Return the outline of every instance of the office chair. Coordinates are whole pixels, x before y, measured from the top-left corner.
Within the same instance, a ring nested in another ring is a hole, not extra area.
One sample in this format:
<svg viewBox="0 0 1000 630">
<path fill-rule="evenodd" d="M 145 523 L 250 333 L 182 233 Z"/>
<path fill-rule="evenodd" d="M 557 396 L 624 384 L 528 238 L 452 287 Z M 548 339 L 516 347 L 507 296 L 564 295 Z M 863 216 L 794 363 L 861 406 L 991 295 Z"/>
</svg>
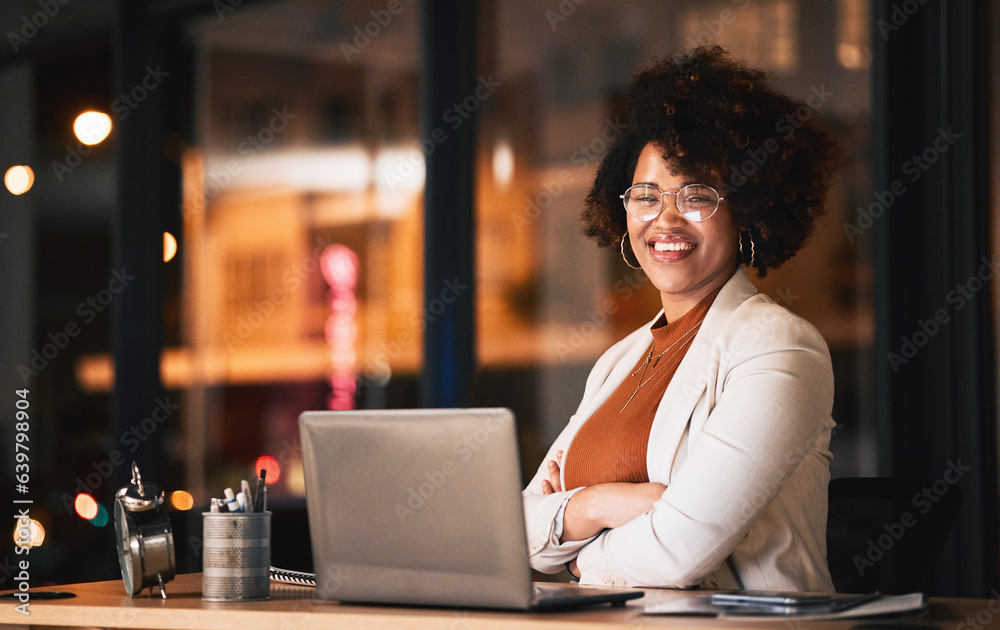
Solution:
<svg viewBox="0 0 1000 630">
<path fill-rule="evenodd" d="M 864 593 L 878 590 L 886 594 L 900 594 L 924 590 L 932 568 L 956 519 L 962 500 L 962 494 L 959 488 L 942 480 L 935 482 L 894 478 L 843 478 L 832 480 L 829 485 L 829 508 L 827 530 L 827 550 L 828 564 L 836 591 L 840 593 Z"/>
</svg>

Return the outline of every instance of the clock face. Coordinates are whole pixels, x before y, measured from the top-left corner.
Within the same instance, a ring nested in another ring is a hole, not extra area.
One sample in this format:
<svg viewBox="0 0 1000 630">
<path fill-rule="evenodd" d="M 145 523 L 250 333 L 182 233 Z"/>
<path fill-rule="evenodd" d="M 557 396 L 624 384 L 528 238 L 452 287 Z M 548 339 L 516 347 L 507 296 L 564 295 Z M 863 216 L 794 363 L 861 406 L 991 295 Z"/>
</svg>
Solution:
<svg viewBox="0 0 1000 630">
<path fill-rule="evenodd" d="M 138 542 L 135 538 L 137 534 L 132 517 L 124 508 L 120 500 L 115 500 L 115 521 L 117 549 L 123 580 L 127 594 L 133 597 L 140 589 L 140 582 L 135 570 L 137 563 L 141 563 L 141 559 L 137 558 Z"/>
<path fill-rule="evenodd" d="M 164 584 L 174 578 L 175 568 L 172 533 L 167 512 L 164 503 L 164 494 L 153 484 L 142 484 L 138 467 L 133 461 L 132 470 L 132 483 L 120 489 L 115 496 L 115 516 L 116 544 L 122 576 L 126 591 L 130 597 L 137 595 L 146 587 L 159 585 L 161 596 L 166 597 Z"/>
</svg>

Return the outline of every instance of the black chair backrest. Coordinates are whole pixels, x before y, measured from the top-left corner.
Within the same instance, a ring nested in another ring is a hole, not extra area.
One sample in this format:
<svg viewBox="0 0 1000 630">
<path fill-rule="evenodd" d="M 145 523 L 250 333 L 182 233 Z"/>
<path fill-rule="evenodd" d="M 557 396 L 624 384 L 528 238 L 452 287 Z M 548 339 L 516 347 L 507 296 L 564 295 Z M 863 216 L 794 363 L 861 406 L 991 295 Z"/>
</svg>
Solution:
<svg viewBox="0 0 1000 630">
<path fill-rule="evenodd" d="M 959 488 L 943 480 L 931 482 L 896 478 L 843 478 L 832 480 L 829 485 L 829 509 L 827 531 L 827 558 L 834 585 L 838 593 L 864 593 L 878 590 L 886 594 L 900 594 L 925 590 L 932 568 L 956 519 L 962 500 L 962 494 Z"/>
</svg>

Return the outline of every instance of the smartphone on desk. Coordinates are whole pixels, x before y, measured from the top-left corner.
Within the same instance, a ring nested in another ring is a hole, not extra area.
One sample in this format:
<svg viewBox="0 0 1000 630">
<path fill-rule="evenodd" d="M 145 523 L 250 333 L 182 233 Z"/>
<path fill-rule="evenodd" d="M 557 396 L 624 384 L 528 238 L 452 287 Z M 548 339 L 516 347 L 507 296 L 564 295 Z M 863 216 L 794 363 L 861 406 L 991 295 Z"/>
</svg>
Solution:
<svg viewBox="0 0 1000 630">
<path fill-rule="evenodd" d="M 756 616 L 826 614 L 840 612 L 880 598 L 881 594 L 877 592 L 860 595 L 832 595 L 817 593 L 744 591 L 729 593 L 718 593 L 710 596 L 710 603 L 726 615 Z"/>
<path fill-rule="evenodd" d="M 813 606 L 830 603 L 832 597 L 828 594 L 812 593 L 764 591 L 740 591 L 729 593 L 717 593 L 711 595 L 711 604 L 719 606 Z"/>
</svg>

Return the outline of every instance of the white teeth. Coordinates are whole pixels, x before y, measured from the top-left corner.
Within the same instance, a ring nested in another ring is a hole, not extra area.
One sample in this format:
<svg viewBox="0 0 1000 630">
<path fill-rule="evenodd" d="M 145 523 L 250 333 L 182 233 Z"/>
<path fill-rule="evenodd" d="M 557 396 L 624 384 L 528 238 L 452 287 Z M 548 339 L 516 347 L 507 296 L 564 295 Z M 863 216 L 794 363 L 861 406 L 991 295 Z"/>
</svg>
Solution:
<svg viewBox="0 0 1000 630">
<path fill-rule="evenodd" d="M 685 251 L 693 249 L 693 244 L 684 242 L 672 242 L 668 243 L 660 242 L 654 242 L 654 251 Z"/>
</svg>

